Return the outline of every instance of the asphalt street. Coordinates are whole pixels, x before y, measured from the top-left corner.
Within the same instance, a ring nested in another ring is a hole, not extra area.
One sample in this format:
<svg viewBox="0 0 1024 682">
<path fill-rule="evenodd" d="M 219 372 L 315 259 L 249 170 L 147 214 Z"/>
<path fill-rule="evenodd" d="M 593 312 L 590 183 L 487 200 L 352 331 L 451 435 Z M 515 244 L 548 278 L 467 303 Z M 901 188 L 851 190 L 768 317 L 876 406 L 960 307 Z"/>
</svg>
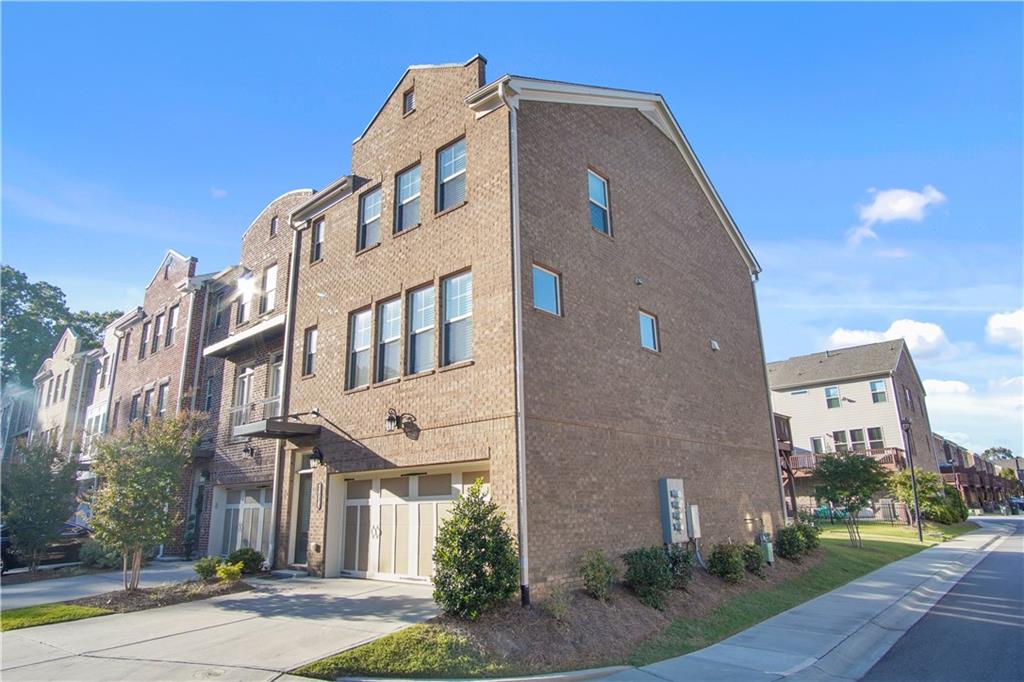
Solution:
<svg viewBox="0 0 1024 682">
<path fill-rule="evenodd" d="M 1018 516 L 1004 520 L 1015 525 L 1015 533 L 1003 540 L 895 644 L 861 680 L 865 682 L 968 681 L 1024 681 L 1024 574 L 1024 517 Z"/>
</svg>

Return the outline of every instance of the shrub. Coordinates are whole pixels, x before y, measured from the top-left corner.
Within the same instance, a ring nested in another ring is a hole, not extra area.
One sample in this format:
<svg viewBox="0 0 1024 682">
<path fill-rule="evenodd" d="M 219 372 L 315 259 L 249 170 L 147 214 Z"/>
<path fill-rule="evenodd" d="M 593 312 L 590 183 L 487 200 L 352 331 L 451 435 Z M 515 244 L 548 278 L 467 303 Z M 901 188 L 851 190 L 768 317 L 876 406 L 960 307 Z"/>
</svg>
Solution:
<svg viewBox="0 0 1024 682">
<path fill-rule="evenodd" d="M 216 566 L 216 577 L 222 582 L 233 582 L 237 581 L 241 578 L 243 567 L 242 561 L 235 563 L 221 563 Z"/>
<path fill-rule="evenodd" d="M 217 569 L 221 564 L 221 558 L 214 556 L 206 556 L 196 561 L 193 568 L 200 578 L 205 580 L 209 580 L 213 578 L 217 575 Z"/>
<path fill-rule="evenodd" d="M 753 574 L 763 578 L 765 575 L 764 565 L 765 566 L 764 556 L 760 547 L 755 544 L 748 543 L 741 547 L 741 553 L 746 570 Z"/>
<path fill-rule="evenodd" d="M 675 589 L 684 589 L 692 576 L 694 561 L 693 553 L 681 544 L 671 544 L 666 546 L 665 550 L 669 563 L 674 582 Z"/>
<path fill-rule="evenodd" d="M 580 571 L 586 593 L 597 599 L 604 601 L 609 601 L 611 596 L 611 587 L 617 573 L 616 568 L 601 550 L 594 548 L 585 551 L 580 560 Z"/>
<path fill-rule="evenodd" d="M 807 548 L 803 533 L 796 525 L 790 525 L 781 528 L 777 531 L 775 541 L 775 551 L 780 557 L 792 560 L 797 561 Z"/>
<path fill-rule="evenodd" d="M 255 549 L 249 548 L 241 548 L 230 553 L 227 559 L 227 563 L 243 563 L 242 573 L 249 575 L 261 573 L 265 560 L 264 555 Z"/>
<path fill-rule="evenodd" d="M 742 547 L 729 543 L 714 545 L 708 561 L 708 572 L 730 583 L 738 583 L 744 578 L 745 565 Z"/>
<path fill-rule="evenodd" d="M 79 554 L 79 559 L 84 567 L 113 568 L 122 568 L 123 564 L 123 559 L 119 550 L 106 550 L 95 540 L 89 539 L 82 544 Z"/>
<path fill-rule="evenodd" d="M 802 522 L 798 522 L 793 525 L 799 532 L 804 541 L 805 547 L 805 551 L 809 551 L 818 548 L 820 544 L 819 536 L 822 530 L 815 525 Z"/>
<path fill-rule="evenodd" d="M 635 593 L 641 603 L 659 610 L 664 610 L 666 606 L 666 598 L 674 583 L 674 579 L 669 560 L 663 548 L 659 547 L 633 549 L 621 556 L 626 564 L 625 582 Z"/>
<path fill-rule="evenodd" d="M 519 570 L 516 543 L 505 522 L 505 516 L 495 503 L 485 498 L 479 480 L 461 497 L 455 501 L 449 517 L 439 529 L 433 554 L 435 570 L 432 580 L 434 588 L 433 597 L 445 614 L 475 620 L 481 613 L 504 603 L 515 595 L 518 585 Z"/>
</svg>

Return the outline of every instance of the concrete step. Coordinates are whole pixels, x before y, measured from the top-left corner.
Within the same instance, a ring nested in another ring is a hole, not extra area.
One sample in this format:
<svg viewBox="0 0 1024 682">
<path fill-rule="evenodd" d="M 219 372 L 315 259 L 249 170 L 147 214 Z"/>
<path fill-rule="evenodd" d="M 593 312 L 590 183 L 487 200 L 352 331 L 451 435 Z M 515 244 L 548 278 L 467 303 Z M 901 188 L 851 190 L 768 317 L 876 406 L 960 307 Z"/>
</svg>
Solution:
<svg viewBox="0 0 1024 682">
<path fill-rule="evenodd" d="M 279 579 L 288 579 L 308 577 L 308 571 L 299 569 L 278 569 L 271 572 L 272 576 Z"/>
</svg>

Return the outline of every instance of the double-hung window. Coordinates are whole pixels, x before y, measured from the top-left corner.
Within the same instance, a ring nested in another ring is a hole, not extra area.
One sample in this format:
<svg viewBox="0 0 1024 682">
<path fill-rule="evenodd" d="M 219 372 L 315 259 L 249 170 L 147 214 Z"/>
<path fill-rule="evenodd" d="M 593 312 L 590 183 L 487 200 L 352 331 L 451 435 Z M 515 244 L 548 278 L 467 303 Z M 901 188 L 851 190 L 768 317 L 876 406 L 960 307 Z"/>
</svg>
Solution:
<svg viewBox="0 0 1024 682">
<path fill-rule="evenodd" d="M 148 424 L 152 415 L 154 391 L 155 390 L 151 389 L 145 392 L 143 402 L 143 413 L 142 415 L 144 424 Z"/>
<path fill-rule="evenodd" d="M 70 370 L 65 370 L 62 381 L 61 386 L 61 399 L 62 401 L 66 399 L 67 391 L 69 380 Z"/>
<path fill-rule="evenodd" d="M 415 90 L 411 88 L 404 92 L 402 101 L 403 115 L 406 115 L 415 110 Z"/>
<path fill-rule="evenodd" d="M 906 405 L 910 410 L 914 410 L 914 404 L 912 392 L 904 385 L 905 399 Z"/>
<path fill-rule="evenodd" d="M 349 327 L 349 352 L 347 389 L 355 388 L 368 385 L 370 373 L 370 354 L 372 339 L 371 310 L 367 309 L 350 314 Z"/>
<path fill-rule="evenodd" d="M 129 356 L 130 348 L 131 332 L 126 332 L 123 339 L 123 343 L 121 360 L 126 362 Z"/>
<path fill-rule="evenodd" d="M 588 169 L 588 193 L 590 213 L 590 220 L 592 228 L 604 234 L 611 234 L 608 194 L 608 181 L 596 173 Z"/>
<path fill-rule="evenodd" d="M 361 251 L 377 244 L 380 240 L 381 204 L 382 191 L 379 187 L 361 196 L 360 204 L 360 217 L 357 249 Z"/>
<path fill-rule="evenodd" d="M 534 265 L 532 273 L 533 303 L 534 308 L 548 312 L 555 315 L 561 315 L 560 276 L 537 265 Z"/>
<path fill-rule="evenodd" d="M 420 221 L 420 166 L 418 165 L 398 175 L 396 179 L 396 209 L 395 232 L 398 233 L 418 225 Z"/>
<path fill-rule="evenodd" d="M 103 358 L 101 366 L 99 381 L 99 388 L 102 389 L 106 386 L 108 376 L 109 366 L 109 362 L 110 356 L 108 355 Z"/>
<path fill-rule="evenodd" d="M 811 440 L 812 452 L 815 454 L 824 454 L 823 439 L 820 437 L 812 437 Z"/>
<path fill-rule="evenodd" d="M 276 294 L 278 274 L 278 269 L 276 264 L 267 267 L 264 271 L 262 285 L 262 295 L 260 301 L 260 312 L 261 314 L 273 311 L 276 305 Z"/>
<path fill-rule="evenodd" d="M 832 433 L 836 452 L 843 453 L 848 453 L 848 446 L 847 435 L 845 431 L 835 431 Z"/>
<path fill-rule="evenodd" d="M 157 396 L 156 409 L 155 413 L 157 417 L 162 418 L 166 415 L 168 384 L 163 384 L 158 387 Z"/>
<path fill-rule="evenodd" d="M 660 343 L 657 319 L 655 316 L 640 310 L 638 314 L 639 323 L 641 346 L 645 349 L 657 352 L 660 350 Z"/>
<path fill-rule="evenodd" d="M 239 278 L 238 283 L 238 302 L 236 316 L 236 324 L 241 324 L 246 322 L 251 318 L 252 301 L 254 290 L 254 285 L 253 274 L 250 272 Z"/>
<path fill-rule="evenodd" d="M 273 216 L 270 223 L 270 237 L 275 237 L 278 233 L 278 216 Z"/>
<path fill-rule="evenodd" d="M 462 139 L 438 151 L 437 164 L 437 211 L 440 212 L 458 205 L 465 201 L 466 191 L 466 141 Z"/>
<path fill-rule="evenodd" d="M 153 331 L 151 353 L 155 353 L 159 349 L 161 336 L 161 331 L 164 321 L 164 314 L 158 314 L 155 318 L 153 326 Z"/>
<path fill-rule="evenodd" d="M 824 389 L 827 406 L 829 409 L 841 407 L 841 401 L 839 389 L 836 385 L 832 387 L 828 387 Z"/>
<path fill-rule="evenodd" d="M 870 382 L 870 389 L 873 403 L 879 403 L 887 401 L 886 389 L 885 384 L 885 380 L 874 380 Z"/>
<path fill-rule="evenodd" d="M 882 431 L 881 427 L 869 427 L 867 430 L 869 442 L 869 446 L 871 450 L 884 450 L 884 443 Z"/>
<path fill-rule="evenodd" d="M 142 328 L 139 347 L 139 359 L 145 358 L 149 341 L 149 337 L 151 324 L 150 322 L 145 322 Z"/>
<path fill-rule="evenodd" d="M 472 274 L 468 272 L 446 278 L 442 283 L 444 299 L 444 320 L 442 354 L 442 365 L 448 365 L 472 359 L 473 355 L 472 298 Z"/>
<path fill-rule="evenodd" d="M 129 413 L 129 421 L 131 422 L 136 420 L 139 418 L 140 394 L 136 394 L 131 397 Z"/>
<path fill-rule="evenodd" d="M 217 329 L 220 325 L 222 320 L 222 313 L 224 301 L 224 293 L 218 293 L 213 300 L 213 305 L 211 326 Z"/>
<path fill-rule="evenodd" d="M 174 342 L 175 333 L 178 322 L 179 306 L 175 305 L 168 310 L 167 319 L 167 326 L 165 342 L 165 346 L 171 346 Z"/>
<path fill-rule="evenodd" d="M 866 443 L 864 437 L 864 429 L 851 429 L 849 433 L 851 446 L 854 451 L 864 451 L 866 448 Z"/>
<path fill-rule="evenodd" d="M 414 374 L 434 368 L 434 337 L 435 317 L 434 313 L 435 299 L 434 287 L 429 285 L 411 291 L 408 296 L 409 320 L 409 335 L 407 351 L 407 373 Z"/>
<path fill-rule="evenodd" d="M 384 381 L 398 377 L 401 371 L 400 358 L 401 327 L 402 323 L 401 298 L 395 298 L 379 304 L 377 312 L 377 356 L 376 381 Z"/>
<path fill-rule="evenodd" d="M 205 388 L 204 407 L 204 411 L 209 412 L 213 407 L 215 392 L 215 376 L 209 376 L 206 380 Z"/>
<path fill-rule="evenodd" d="M 313 223 L 311 230 L 310 262 L 316 262 L 321 260 L 323 256 L 323 249 L 325 234 L 325 223 L 322 217 Z"/>
<path fill-rule="evenodd" d="M 316 326 L 305 329 L 302 371 L 303 376 L 309 376 L 315 374 L 317 349 L 318 331 Z"/>
</svg>

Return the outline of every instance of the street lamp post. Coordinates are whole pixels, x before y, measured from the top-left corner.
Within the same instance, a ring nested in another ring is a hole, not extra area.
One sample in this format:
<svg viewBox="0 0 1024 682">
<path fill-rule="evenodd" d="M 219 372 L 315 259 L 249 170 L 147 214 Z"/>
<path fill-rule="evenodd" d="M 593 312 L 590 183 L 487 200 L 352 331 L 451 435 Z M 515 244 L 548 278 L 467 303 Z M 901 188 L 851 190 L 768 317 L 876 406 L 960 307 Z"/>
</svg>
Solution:
<svg viewBox="0 0 1024 682">
<path fill-rule="evenodd" d="M 911 473 L 915 518 L 918 532 L 919 542 L 923 542 L 923 534 L 919 503 L 917 482 L 912 449 L 911 424 L 911 418 L 907 416 L 901 419 L 901 425 L 906 435 L 907 457 Z"/>
</svg>

